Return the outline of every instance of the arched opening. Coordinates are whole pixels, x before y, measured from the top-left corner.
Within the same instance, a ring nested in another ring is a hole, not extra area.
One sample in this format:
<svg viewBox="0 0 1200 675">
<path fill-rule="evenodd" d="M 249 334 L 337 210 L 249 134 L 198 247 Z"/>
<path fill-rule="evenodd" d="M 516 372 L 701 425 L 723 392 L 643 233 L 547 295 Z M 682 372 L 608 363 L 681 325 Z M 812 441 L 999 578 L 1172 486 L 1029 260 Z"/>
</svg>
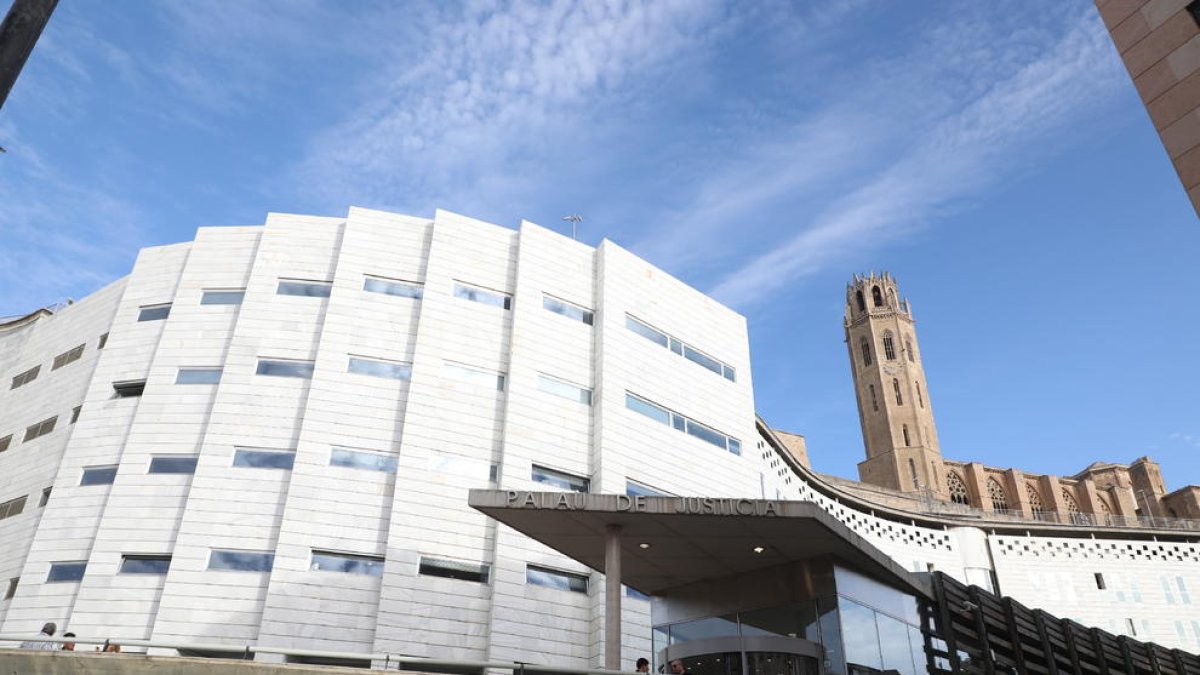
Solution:
<svg viewBox="0 0 1200 675">
<path fill-rule="evenodd" d="M 903 401 L 899 382 L 897 378 L 893 378 L 893 384 L 896 402 L 897 405 L 903 405 Z"/>
<path fill-rule="evenodd" d="M 894 289 L 889 288 L 887 292 L 888 304 L 889 307 L 896 307 L 896 297 Z"/>
<path fill-rule="evenodd" d="M 875 307 L 880 307 L 884 305 L 882 292 L 878 286 L 873 286 L 872 293 L 873 303 Z"/>
<path fill-rule="evenodd" d="M 893 337 L 892 333 L 889 331 L 885 331 L 883 338 L 883 343 L 886 359 L 890 361 L 895 359 L 895 351 Z"/>
<path fill-rule="evenodd" d="M 1027 498 L 1030 506 L 1030 511 L 1034 518 L 1040 518 L 1044 513 L 1044 508 L 1042 499 L 1039 492 L 1033 483 L 1026 483 Z"/>
<path fill-rule="evenodd" d="M 966 486 L 961 477 L 955 472 L 952 471 L 948 473 L 947 479 L 950 498 L 953 503 L 964 505 L 969 505 L 970 502 Z"/>
<path fill-rule="evenodd" d="M 876 392 L 875 388 L 872 383 L 869 387 L 871 400 L 873 411 L 878 411 L 878 404 Z"/>
<path fill-rule="evenodd" d="M 923 397 L 919 381 L 915 383 L 916 387 L 916 393 L 920 408 L 924 408 Z"/>
<path fill-rule="evenodd" d="M 863 293 L 860 289 L 855 292 L 857 307 L 860 312 L 866 310 L 866 305 Z"/>
<path fill-rule="evenodd" d="M 1084 514 L 1080 510 L 1076 501 L 1071 493 L 1064 487 L 1061 493 L 1070 521 L 1076 524 L 1090 524 L 1090 519 Z"/>
<path fill-rule="evenodd" d="M 993 510 L 1002 512 L 1008 510 L 1008 503 L 1006 494 L 1002 485 L 994 478 L 988 478 L 987 487 Z"/>
<path fill-rule="evenodd" d="M 861 347 L 864 366 L 868 366 L 872 365 L 871 347 L 869 339 L 865 336 L 860 339 L 860 345 Z"/>
<path fill-rule="evenodd" d="M 905 338 L 905 346 L 908 360 L 911 362 L 915 362 L 915 353 L 912 346 L 911 337 L 907 336 Z"/>
<path fill-rule="evenodd" d="M 902 431 L 904 443 L 905 447 L 911 447 L 910 437 L 909 430 L 906 424 L 902 426 Z"/>
</svg>

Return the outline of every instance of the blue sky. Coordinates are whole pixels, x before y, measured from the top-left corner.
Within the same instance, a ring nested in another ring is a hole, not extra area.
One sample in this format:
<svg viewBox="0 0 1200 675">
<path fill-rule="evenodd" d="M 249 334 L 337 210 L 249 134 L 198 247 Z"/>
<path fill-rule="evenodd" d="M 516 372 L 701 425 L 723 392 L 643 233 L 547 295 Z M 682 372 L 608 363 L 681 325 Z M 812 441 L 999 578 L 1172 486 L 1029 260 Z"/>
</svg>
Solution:
<svg viewBox="0 0 1200 675">
<path fill-rule="evenodd" d="M 1090 0 L 897 2 L 885 1 L 724 3 L 707 0 L 429 3 L 284 1 L 185 3 L 71 0 L 60 4 L 0 116 L 0 312 L 10 314 L 88 293 L 128 271 L 138 247 L 189 240 L 198 226 L 260 224 L 268 211 L 340 215 L 353 204 L 427 216 L 439 207 L 514 227 L 522 217 L 555 228 L 568 212 L 584 215 L 579 237 L 591 244 L 608 237 L 747 315 L 750 324 L 758 410 L 772 425 L 807 435 L 816 469 L 851 477 L 863 454 L 841 325 L 845 283 L 854 272 L 887 268 L 912 302 L 945 456 L 1056 474 L 1073 474 L 1094 460 L 1126 462 L 1147 453 L 1164 464 L 1169 489 L 1200 482 L 1196 264 L 1200 226 Z"/>
</svg>

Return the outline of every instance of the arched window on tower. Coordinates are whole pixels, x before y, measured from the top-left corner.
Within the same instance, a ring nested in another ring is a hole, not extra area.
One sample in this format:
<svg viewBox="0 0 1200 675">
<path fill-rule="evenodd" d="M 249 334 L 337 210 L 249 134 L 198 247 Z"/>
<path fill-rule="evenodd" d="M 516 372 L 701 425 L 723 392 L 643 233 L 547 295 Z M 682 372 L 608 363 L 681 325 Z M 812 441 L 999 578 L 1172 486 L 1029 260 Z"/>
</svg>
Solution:
<svg viewBox="0 0 1200 675">
<path fill-rule="evenodd" d="M 871 347 L 869 339 L 865 336 L 860 339 L 860 343 L 864 365 L 864 366 L 868 366 L 872 365 Z"/>
<path fill-rule="evenodd" d="M 863 293 L 860 289 L 855 292 L 857 307 L 860 312 L 866 310 L 866 305 Z"/>
<path fill-rule="evenodd" d="M 905 447 L 911 447 L 911 444 L 909 430 L 906 424 L 902 426 L 902 431 L 904 442 Z"/>
<path fill-rule="evenodd" d="M 876 392 L 875 388 L 872 383 L 869 387 L 873 411 L 878 411 L 878 404 Z"/>
<path fill-rule="evenodd" d="M 915 353 L 912 346 L 911 337 L 907 336 L 905 338 L 905 346 L 908 360 L 911 362 L 915 362 Z"/>
<path fill-rule="evenodd" d="M 924 408 L 923 396 L 922 393 L 919 381 L 915 382 L 916 388 L 916 393 L 917 397 L 920 407 Z"/>
<path fill-rule="evenodd" d="M 1032 516 L 1036 519 L 1041 519 L 1044 513 L 1044 508 L 1040 493 L 1033 483 L 1027 482 L 1025 486 Z"/>
<path fill-rule="evenodd" d="M 1004 512 L 1008 511 L 1008 503 L 1006 494 L 1002 485 L 994 478 L 989 478 L 987 484 L 988 493 L 992 503 L 993 511 Z"/>
<path fill-rule="evenodd" d="M 887 292 L 888 306 L 895 308 L 896 306 L 896 298 L 894 289 L 889 288 Z"/>
<path fill-rule="evenodd" d="M 901 392 L 900 385 L 898 378 L 893 378 L 893 384 L 896 402 L 897 405 L 903 405 L 903 401 Z"/>
<path fill-rule="evenodd" d="M 965 505 L 969 505 L 970 502 L 966 486 L 961 477 L 955 472 L 952 471 L 947 473 L 947 483 L 951 501 L 958 504 Z"/>
<path fill-rule="evenodd" d="M 909 457 L 908 463 L 911 477 L 912 481 L 913 489 L 920 489 L 920 483 L 917 474 L 915 463 L 913 459 Z"/>
<path fill-rule="evenodd" d="M 873 303 L 875 307 L 880 307 L 884 305 L 882 292 L 878 286 L 873 286 L 872 293 Z"/>
<path fill-rule="evenodd" d="M 890 361 L 895 359 L 895 352 L 893 336 L 890 331 L 885 331 L 883 338 L 883 343 L 886 359 Z"/>
</svg>

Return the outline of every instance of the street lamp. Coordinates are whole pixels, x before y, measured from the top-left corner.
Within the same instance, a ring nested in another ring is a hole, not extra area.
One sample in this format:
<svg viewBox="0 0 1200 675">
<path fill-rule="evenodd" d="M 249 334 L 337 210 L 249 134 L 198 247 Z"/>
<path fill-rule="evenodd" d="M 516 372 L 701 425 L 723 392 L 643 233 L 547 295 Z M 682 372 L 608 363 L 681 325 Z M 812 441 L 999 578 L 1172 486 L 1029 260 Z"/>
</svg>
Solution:
<svg viewBox="0 0 1200 675">
<path fill-rule="evenodd" d="M 573 215 L 564 216 L 561 220 L 571 222 L 572 226 L 572 239 L 575 240 L 576 238 L 576 232 L 577 224 L 583 220 L 583 217 L 577 214 L 571 214 Z"/>
</svg>

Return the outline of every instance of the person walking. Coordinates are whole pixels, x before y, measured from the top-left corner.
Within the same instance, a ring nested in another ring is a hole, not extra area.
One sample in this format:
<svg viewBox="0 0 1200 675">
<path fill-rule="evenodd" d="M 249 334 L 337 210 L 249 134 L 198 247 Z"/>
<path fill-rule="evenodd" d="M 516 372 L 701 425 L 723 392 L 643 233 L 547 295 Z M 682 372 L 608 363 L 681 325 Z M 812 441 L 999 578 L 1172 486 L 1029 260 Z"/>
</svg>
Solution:
<svg viewBox="0 0 1200 675">
<path fill-rule="evenodd" d="M 55 642 L 40 639 L 36 640 L 25 641 L 20 644 L 20 648 L 27 649 L 53 651 L 59 650 L 59 645 Z M 58 628 L 54 622 L 46 622 L 42 628 L 40 637 L 52 637 Z"/>
<path fill-rule="evenodd" d="M 642 657 L 637 659 L 636 664 L 636 673 L 649 673 L 649 662 L 647 658 Z"/>
</svg>

